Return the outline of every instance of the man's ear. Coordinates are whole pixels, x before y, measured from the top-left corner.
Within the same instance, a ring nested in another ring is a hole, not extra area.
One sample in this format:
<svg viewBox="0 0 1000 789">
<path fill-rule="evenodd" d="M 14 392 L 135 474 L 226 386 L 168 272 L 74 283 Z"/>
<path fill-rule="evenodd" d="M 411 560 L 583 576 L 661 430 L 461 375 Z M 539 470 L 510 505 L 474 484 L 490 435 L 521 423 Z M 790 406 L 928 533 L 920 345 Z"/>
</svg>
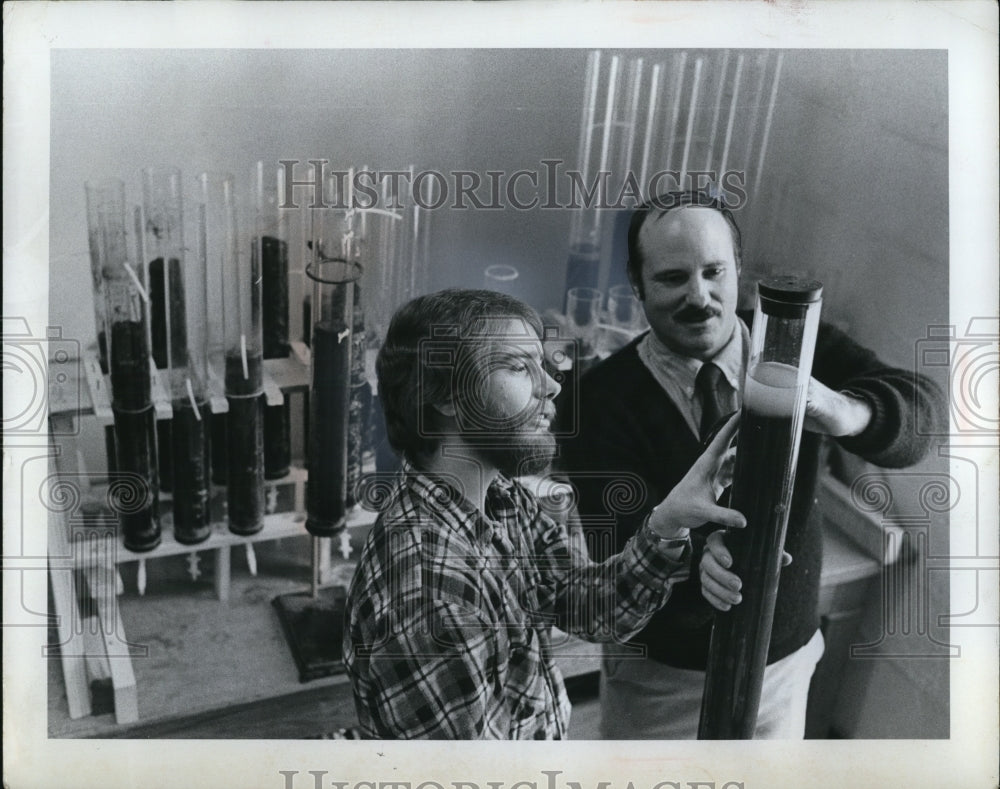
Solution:
<svg viewBox="0 0 1000 789">
<path fill-rule="evenodd" d="M 636 278 L 633 274 L 632 268 L 628 265 L 626 271 L 631 289 L 636 298 L 642 302 L 644 299 L 644 295 L 641 283 Z"/>
</svg>

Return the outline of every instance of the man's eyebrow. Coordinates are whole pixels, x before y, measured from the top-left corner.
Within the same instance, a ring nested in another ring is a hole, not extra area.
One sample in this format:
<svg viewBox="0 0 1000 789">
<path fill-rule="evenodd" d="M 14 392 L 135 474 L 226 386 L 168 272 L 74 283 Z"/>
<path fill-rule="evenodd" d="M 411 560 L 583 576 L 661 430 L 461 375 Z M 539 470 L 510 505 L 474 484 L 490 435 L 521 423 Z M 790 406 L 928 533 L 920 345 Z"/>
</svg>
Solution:
<svg viewBox="0 0 1000 789">
<path fill-rule="evenodd" d="M 689 267 L 682 265 L 671 266 L 669 265 L 654 273 L 651 277 L 656 278 L 661 276 L 679 273 L 689 273 Z M 726 267 L 732 262 L 725 259 L 713 259 L 697 264 L 696 268 L 700 270 L 709 268 Z"/>
<path fill-rule="evenodd" d="M 666 268 L 661 269 L 655 272 L 652 276 L 653 279 L 656 279 L 677 274 L 685 274 L 689 273 L 689 269 L 687 267 L 679 266 L 678 267 Z"/>
</svg>

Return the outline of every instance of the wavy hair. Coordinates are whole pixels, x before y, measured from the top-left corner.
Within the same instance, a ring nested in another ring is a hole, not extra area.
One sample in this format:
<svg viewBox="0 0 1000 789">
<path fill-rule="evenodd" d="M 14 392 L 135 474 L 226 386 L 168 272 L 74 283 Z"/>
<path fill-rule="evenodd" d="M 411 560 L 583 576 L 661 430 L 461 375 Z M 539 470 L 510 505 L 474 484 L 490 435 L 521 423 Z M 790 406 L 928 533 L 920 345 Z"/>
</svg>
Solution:
<svg viewBox="0 0 1000 789">
<path fill-rule="evenodd" d="M 441 414 L 435 407 L 470 395 L 491 330 L 499 321 L 521 319 L 541 337 L 544 331 L 538 315 L 531 307 L 508 295 L 488 290 L 469 290 L 453 288 L 418 297 L 399 308 L 392 318 L 376 362 L 378 394 L 385 417 L 388 439 L 392 447 L 418 469 L 436 452 L 441 441 L 444 425 Z"/>
</svg>

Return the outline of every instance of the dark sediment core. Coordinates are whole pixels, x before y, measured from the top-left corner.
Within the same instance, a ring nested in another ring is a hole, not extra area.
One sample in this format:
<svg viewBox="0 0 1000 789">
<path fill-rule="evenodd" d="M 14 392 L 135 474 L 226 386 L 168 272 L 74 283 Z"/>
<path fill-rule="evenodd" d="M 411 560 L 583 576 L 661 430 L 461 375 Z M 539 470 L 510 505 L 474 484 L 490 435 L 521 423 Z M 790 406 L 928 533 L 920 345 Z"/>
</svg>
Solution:
<svg viewBox="0 0 1000 789">
<path fill-rule="evenodd" d="M 345 333 L 347 326 L 341 322 L 320 322 L 314 326 L 312 341 L 313 378 L 310 396 L 309 449 L 308 453 L 309 483 L 307 487 L 307 530 L 315 536 L 328 536 L 338 533 L 344 526 L 347 472 L 347 434 L 349 417 L 350 339 Z"/>
<path fill-rule="evenodd" d="M 159 491 L 156 462 L 155 411 L 151 405 L 141 411 L 131 411 L 113 407 L 115 429 L 117 472 L 111 476 L 113 496 L 125 547 L 132 551 L 141 552 L 152 550 L 161 542 L 158 495 Z"/>
<path fill-rule="evenodd" d="M 110 372 L 113 404 L 120 408 L 133 411 L 142 410 L 151 405 L 151 384 L 148 352 L 144 327 L 140 321 L 119 321 L 112 324 L 111 331 L 111 347 Z"/>
</svg>

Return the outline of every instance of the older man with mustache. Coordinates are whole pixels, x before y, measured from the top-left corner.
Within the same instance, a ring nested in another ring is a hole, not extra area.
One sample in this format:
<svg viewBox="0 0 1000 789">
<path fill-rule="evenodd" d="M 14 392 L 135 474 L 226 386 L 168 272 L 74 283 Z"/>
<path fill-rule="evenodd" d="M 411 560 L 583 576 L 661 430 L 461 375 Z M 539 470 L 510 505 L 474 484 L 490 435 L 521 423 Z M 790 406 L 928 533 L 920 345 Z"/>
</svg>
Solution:
<svg viewBox="0 0 1000 789">
<path fill-rule="evenodd" d="M 652 329 L 586 373 L 580 383 L 578 413 L 560 404 L 560 414 L 575 421 L 562 427 L 561 463 L 579 489 L 579 512 L 591 546 L 607 545 L 613 552 L 639 528 L 652 506 L 670 492 L 702 451 L 703 441 L 721 416 L 739 407 L 749 348 L 748 315 L 737 314 L 742 237 L 731 212 L 715 197 L 696 192 L 662 195 L 636 210 L 630 225 L 628 275 Z M 785 545 L 794 562 L 782 571 L 756 736 L 760 738 L 803 738 L 809 682 L 824 649 L 817 610 L 822 547 L 820 527 L 810 516 L 819 462 L 820 434 L 829 435 L 845 450 L 883 467 L 905 467 L 918 461 L 929 449 L 929 436 L 915 434 L 919 408 L 921 424 L 932 424 L 943 411 L 941 394 L 930 380 L 889 367 L 840 332 L 825 324 L 820 329 L 808 392 L 806 418 Z M 631 643 L 643 647 L 645 658 L 606 651 L 602 671 L 602 736 L 615 739 L 696 737 L 714 607 L 738 604 L 740 580 L 731 575 L 719 584 L 717 533 L 701 563 L 702 572 L 677 585 L 671 598 Z M 624 511 L 608 511 L 607 480 L 617 474 L 644 481 L 644 500 Z M 697 563 L 713 525 L 691 531 Z M 615 529 L 612 540 L 598 526 L 611 518 Z M 600 562 L 601 549 L 591 553 Z"/>
</svg>

